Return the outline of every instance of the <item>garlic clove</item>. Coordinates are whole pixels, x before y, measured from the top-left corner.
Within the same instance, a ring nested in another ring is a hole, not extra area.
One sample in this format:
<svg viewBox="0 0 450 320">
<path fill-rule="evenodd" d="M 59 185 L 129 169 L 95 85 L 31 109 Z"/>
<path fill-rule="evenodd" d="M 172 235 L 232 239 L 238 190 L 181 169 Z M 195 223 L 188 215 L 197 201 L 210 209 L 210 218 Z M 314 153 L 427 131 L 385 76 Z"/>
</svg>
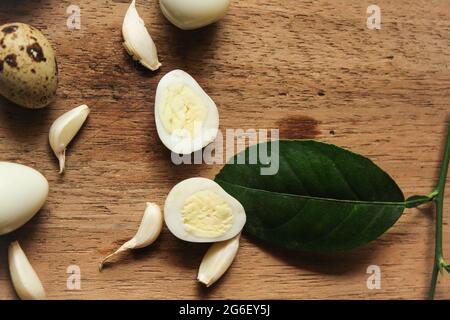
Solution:
<svg viewBox="0 0 450 320">
<path fill-rule="evenodd" d="M 237 235 L 237 236 L 231 239 L 221 242 L 214 243 L 208 250 L 202 260 L 199 270 L 197 279 L 208 287 L 215 283 L 228 269 L 231 265 L 238 251 L 240 234 Z"/>
<path fill-rule="evenodd" d="M 17 241 L 15 241 L 10 244 L 8 254 L 9 266 L 12 282 L 18 296 L 23 300 L 46 300 L 46 293 L 38 276 L 26 256 L 24 252 Z"/>
<path fill-rule="evenodd" d="M 148 202 L 146 205 L 146 209 L 143 216 L 141 223 L 138 230 L 136 234 L 133 238 L 134 242 L 133 245 L 133 249 L 137 249 L 145 247 L 153 243 L 159 236 L 161 232 L 163 224 L 163 216 L 161 210 L 157 204 Z"/>
<path fill-rule="evenodd" d="M 80 129 L 89 114 L 90 110 L 87 105 L 82 105 L 65 113 L 57 119 L 55 121 L 52 125 L 50 129 L 49 135 L 49 139 L 50 145 L 53 150 L 59 161 L 59 165 L 60 169 L 59 173 L 63 173 L 65 166 L 65 152 L 68 145 Z"/>
<path fill-rule="evenodd" d="M 135 236 L 130 240 L 125 243 L 118 249 L 114 252 L 109 255 L 102 260 L 99 266 L 99 270 L 101 271 L 106 261 L 120 253 L 129 250 L 142 248 L 147 246 L 153 243 L 157 239 L 161 232 L 163 224 L 163 216 L 160 209 L 158 205 L 154 203 L 147 203 L 145 211 L 138 230 Z"/>
<path fill-rule="evenodd" d="M 133 59 L 140 62 L 145 67 L 153 71 L 157 70 L 161 65 L 158 59 L 157 50 L 155 45 L 143 21 L 138 14 L 135 4 L 135 0 L 133 0 L 128 9 L 125 16 L 122 27 L 122 32 L 124 39 L 124 46 Z"/>
</svg>

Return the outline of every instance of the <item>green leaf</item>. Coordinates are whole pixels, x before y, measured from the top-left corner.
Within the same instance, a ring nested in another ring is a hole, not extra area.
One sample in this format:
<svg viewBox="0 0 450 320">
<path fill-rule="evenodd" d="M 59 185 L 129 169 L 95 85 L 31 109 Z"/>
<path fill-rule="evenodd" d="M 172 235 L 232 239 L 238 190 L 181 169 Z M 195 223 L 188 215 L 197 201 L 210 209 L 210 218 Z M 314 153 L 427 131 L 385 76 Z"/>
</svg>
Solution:
<svg viewBox="0 0 450 320">
<path fill-rule="evenodd" d="M 270 155 L 272 146 L 269 142 L 252 146 L 230 160 L 216 177 L 216 181 L 229 193 L 241 202 L 247 213 L 246 231 L 259 239 L 287 248 L 308 251 L 330 251 L 351 249 L 367 243 L 379 237 L 398 220 L 405 208 L 405 201 L 402 191 L 392 179 L 369 159 L 333 145 L 312 141 L 279 140 L 279 171 L 274 175 L 261 175 L 261 168 L 271 166 L 265 161 L 248 162 L 252 159 L 251 154 L 268 149 Z M 238 159 L 245 160 L 245 164 L 236 164 Z"/>
</svg>

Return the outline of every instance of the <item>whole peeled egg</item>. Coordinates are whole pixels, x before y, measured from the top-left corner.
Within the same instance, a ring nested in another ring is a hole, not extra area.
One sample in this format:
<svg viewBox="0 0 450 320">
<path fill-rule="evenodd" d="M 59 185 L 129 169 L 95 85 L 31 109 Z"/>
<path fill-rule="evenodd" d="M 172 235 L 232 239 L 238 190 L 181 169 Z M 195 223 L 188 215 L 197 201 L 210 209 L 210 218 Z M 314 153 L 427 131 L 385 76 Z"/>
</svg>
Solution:
<svg viewBox="0 0 450 320">
<path fill-rule="evenodd" d="M 27 166 L 9 162 L 0 162 L 0 235 L 6 234 L 15 230 L 23 225 L 33 217 L 41 208 L 44 204 L 47 198 L 49 189 L 48 183 L 45 177 L 36 170 Z"/>
<path fill-rule="evenodd" d="M 39 30 L 29 25 L 22 23 L 11 23 L 0 26 L 0 94 L 9 100 L 23 107 L 34 109 L 47 106 L 55 98 L 58 82 L 58 69 L 55 54 L 49 42 Z"/>
<path fill-rule="evenodd" d="M 159 2 L 161 10 L 166 18 L 173 24 L 179 28 L 185 30 L 190 30 L 200 28 L 213 23 L 221 19 L 226 13 L 230 4 L 230 0 L 160 0 Z"/>
</svg>

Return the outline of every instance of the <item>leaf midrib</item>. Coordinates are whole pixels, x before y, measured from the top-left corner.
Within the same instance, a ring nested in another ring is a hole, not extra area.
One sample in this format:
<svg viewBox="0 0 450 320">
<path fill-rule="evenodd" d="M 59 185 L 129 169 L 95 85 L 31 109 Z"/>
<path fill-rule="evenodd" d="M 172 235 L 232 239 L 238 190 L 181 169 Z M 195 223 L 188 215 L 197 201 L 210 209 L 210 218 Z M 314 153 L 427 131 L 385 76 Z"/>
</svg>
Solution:
<svg viewBox="0 0 450 320">
<path fill-rule="evenodd" d="M 378 201 L 351 200 L 339 199 L 328 198 L 308 196 L 294 194 L 271 191 L 255 188 L 240 185 L 229 182 L 216 177 L 215 181 L 219 183 L 224 183 L 233 186 L 248 190 L 250 190 L 264 193 L 280 195 L 285 196 L 295 197 L 307 200 L 314 200 L 344 203 L 359 204 L 363 205 L 386 206 L 400 206 L 405 207 L 405 201 L 400 202 Z"/>
</svg>

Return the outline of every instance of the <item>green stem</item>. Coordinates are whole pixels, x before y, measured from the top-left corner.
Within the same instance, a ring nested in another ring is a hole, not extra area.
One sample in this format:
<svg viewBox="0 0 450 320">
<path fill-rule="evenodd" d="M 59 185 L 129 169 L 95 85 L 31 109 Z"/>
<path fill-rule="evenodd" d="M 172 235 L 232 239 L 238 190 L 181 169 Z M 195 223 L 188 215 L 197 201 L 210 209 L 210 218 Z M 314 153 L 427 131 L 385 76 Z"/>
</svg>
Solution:
<svg viewBox="0 0 450 320">
<path fill-rule="evenodd" d="M 434 201 L 438 194 L 437 190 L 425 196 L 413 196 L 409 198 L 405 201 L 405 207 L 408 208 L 415 208 L 420 206 L 426 203 L 428 203 L 432 201 Z"/>
<path fill-rule="evenodd" d="M 445 184 L 448 171 L 450 156 L 450 123 L 448 126 L 446 143 L 442 165 L 439 177 L 439 181 L 436 189 L 437 195 L 435 200 L 436 202 L 436 224 L 435 247 L 435 254 L 433 270 L 430 288 L 428 296 L 429 299 L 434 299 L 435 291 L 439 272 L 447 268 L 447 264 L 444 259 L 443 255 L 442 246 L 442 234 L 443 212 L 445 189 Z"/>
</svg>

